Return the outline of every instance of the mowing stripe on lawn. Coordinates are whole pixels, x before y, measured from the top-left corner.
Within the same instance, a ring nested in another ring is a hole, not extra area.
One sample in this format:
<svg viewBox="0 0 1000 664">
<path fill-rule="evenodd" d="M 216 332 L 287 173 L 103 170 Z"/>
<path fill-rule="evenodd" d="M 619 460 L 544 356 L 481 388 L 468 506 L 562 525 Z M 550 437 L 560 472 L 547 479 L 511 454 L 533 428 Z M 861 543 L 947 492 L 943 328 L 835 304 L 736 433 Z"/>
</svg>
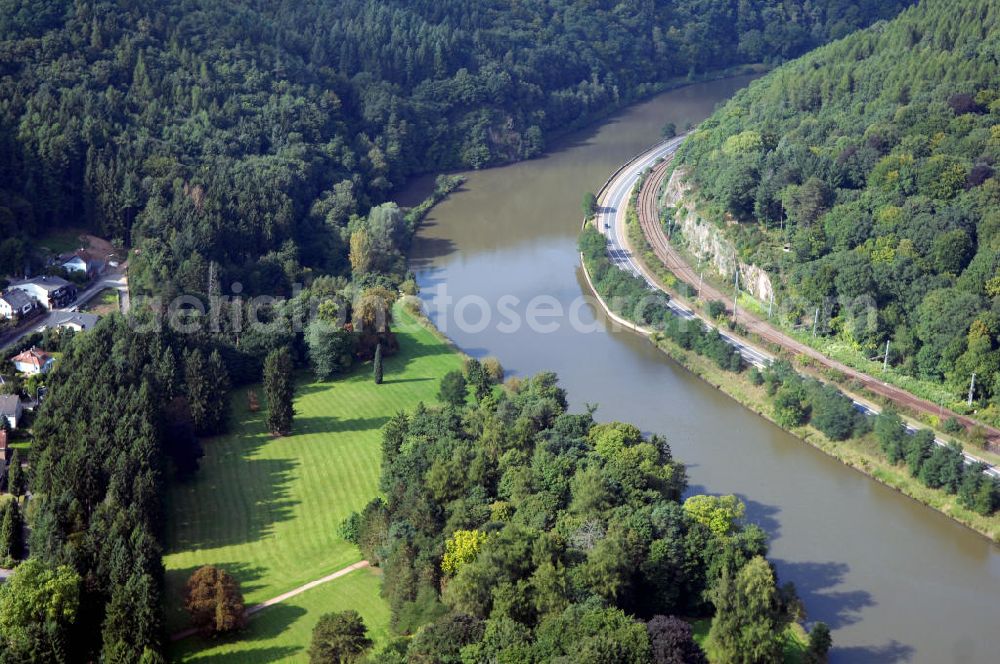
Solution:
<svg viewBox="0 0 1000 664">
<path fill-rule="evenodd" d="M 240 580 L 248 605 L 258 603 L 353 563 L 360 557 L 356 548 L 338 536 L 339 523 L 352 511 L 362 507 L 377 494 L 382 424 L 396 412 L 414 408 L 419 401 L 434 403 L 441 375 L 462 365 L 462 357 L 398 306 L 395 312 L 401 351 L 385 361 L 385 383 L 377 386 L 372 382 L 370 362 L 357 367 L 349 375 L 322 383 L 305 374 L 300 377 L 295 405 L 296 417 L 292 436 L 274 439 L 265 431 L 264 412 L 249 413 L 245 388 L 234 391 L 231 434 L 204 441 L 205 456 L 193 481 L 172 486 L 168 495 L 167 553 L 163 559 L 167 570 L 167 630 L 172 633 L 186 627 L 187 618 L 182 609 L 183 586 L 190 574 L 200 566 L 211 564 L 225 568 Z"/>
</svg>

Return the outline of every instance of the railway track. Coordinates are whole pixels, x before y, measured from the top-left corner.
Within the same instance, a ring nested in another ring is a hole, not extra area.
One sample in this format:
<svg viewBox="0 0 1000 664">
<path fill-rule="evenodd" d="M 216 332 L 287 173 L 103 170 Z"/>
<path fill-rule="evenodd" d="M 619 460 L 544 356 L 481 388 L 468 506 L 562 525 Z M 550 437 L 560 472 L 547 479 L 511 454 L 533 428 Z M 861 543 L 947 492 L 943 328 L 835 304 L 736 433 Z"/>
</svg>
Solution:
<svg viewBox="0 0 1000 664">
<path fill-rule="evenodd" d="M 759 338 L 793 354 L 804 355 L 857 381 L 868 390 L 910 410 L 937 417 L 953 417 L 968 429 L 981 426 L 985 431 L 990 448 L 996 450 L 1000 445 L 1000 431 L 922 399 L 830 358 L 809 346 L 800 342 L 746 311 L 740 311 L 737 320 Z M 657 257 L 676 276 L 692 285 L 700 284 L 698 296 L 704 300 L 720 300 L 732 312 L 734 305 L 733 298 L 710 284 L 701 283 L 698 274 L 670 244 L 660 222 L 658 196 L 663 186 L 673 155 L 671 154 L 653 168 L 640 190 L 637 202 L 637 213 L 641 229 Z M 991 465 L 989 473 L 1000 479 L 1000 470 Z M 965 452 L 966 461 L 977 462 L 981 460 Z M 868 405 L 857 403 L 868 412 L 877 412 Z"/>
</svg>

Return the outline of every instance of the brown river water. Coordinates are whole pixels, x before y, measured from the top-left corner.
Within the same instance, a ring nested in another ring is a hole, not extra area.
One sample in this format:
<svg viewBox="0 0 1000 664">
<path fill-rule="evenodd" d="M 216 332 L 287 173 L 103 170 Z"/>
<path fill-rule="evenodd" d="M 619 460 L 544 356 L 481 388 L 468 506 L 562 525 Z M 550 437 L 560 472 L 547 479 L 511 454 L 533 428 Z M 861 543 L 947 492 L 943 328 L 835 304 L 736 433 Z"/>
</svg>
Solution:
<svg viewBox="0 0 1000 664">
<path fill-rule="evenodd" d="M 412 265 L 433 321 L 464 350 L 474 356 L 496 355 L 508 371 L 519 376 L 546 370 L 557 372 L 576 410 L 597 402 L 599 420 L 625 420 L 667 437 L 676 456 L 688 463 L 692 492 L 735 493 L 748 504 L 748 517 L 771 533 L 771 554 L 782 582 L 793 580 L 806 604 L 809 620 L 824 620 L 834 630 L 833 662 L 1000 662 L 1000 549 L 972 531 L 854 471 L 767 422 L 692 375 L 629 330 L 615 330 L 583 296 L 587 292 L 575 244 L 580 225 L 582 192 L 596 190 L 622 162 L 658 140 L 660 128 L 669 120 L 681 128 L 702 119 L 751 79 L 739 77 L 669 91 L 557 143 L 542 159 L 467 174 L 465 185 L 431 212 L 411 251 Z M 410 206 L 427 194 L 432 177 L 412 181 L 397 199 Z M 561 308 L 565 316 L 546 315 Z"/>
</svg>

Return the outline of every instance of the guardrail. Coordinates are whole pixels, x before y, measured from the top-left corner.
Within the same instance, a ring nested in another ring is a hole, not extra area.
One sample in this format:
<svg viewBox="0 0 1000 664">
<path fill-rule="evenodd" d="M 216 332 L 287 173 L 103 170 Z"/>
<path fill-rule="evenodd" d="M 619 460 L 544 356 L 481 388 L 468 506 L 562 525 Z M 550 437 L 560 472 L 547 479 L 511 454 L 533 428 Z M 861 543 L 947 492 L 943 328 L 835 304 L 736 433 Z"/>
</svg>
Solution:
<svg viewBox="0 0 1000 664">
<path fill-rule="evenodd" d="M 670 139 L 661 140 L 648 146 L 632 156 L 615 170 L 606 180 L 596 193 L 596 199 L 600 202 L 610 184 L 614 180 L 625 170 L 633 165 L 637 161 L 649 153 L 661 147 L 671 141 L 686 135 L 686 132 Z M 582 227 L 586 226 L 589 221 L 585 218 L 583 222 Z"/>
</svg>

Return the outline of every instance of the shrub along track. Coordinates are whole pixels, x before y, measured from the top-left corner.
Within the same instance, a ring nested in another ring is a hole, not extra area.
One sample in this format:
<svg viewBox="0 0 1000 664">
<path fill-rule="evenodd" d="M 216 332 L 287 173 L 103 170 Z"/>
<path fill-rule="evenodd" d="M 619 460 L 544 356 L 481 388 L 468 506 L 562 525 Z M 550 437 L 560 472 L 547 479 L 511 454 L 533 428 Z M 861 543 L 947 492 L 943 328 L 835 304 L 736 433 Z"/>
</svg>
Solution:
<svg viewBox="0 0 1000 664">
<path fill-rule="evenodd" d="M 831 359 L 809 346 L 798 341 L 766 322 L 745 311 L 738 311 L 738 321 L 748 330 L 763 340 L 791 353 L 807 356 L 824 366 L 831 368 L 858 382 L 871 392 L 885 398 L 902 407 L 927 415 L 938 417 L 943 413 L 945 417 L 955 417 L 967 430 L 981 426 L 986 432 L 988 443 L 992 449 L 1000 448 L 1000 430 L 940 407 L 936 404 L 923 400 L 900 388 L 887 384 L 853 368 Z M 673 159 L 671 155 L 653 169 L 640 190 L 637 206 L 638 219 L 647 241 L 660 261 L 680 279 L 693 285 L 699 283 L 699 276 L 691 266 L 670 244 L 660 222 L 658 200 Z M 729 310 L 733 312 L 734 303 L 732 297 L 709 284 L 702 284 L 698 294 L 703 301 L 716 300 L 722 301 Z"/>
</svg>

